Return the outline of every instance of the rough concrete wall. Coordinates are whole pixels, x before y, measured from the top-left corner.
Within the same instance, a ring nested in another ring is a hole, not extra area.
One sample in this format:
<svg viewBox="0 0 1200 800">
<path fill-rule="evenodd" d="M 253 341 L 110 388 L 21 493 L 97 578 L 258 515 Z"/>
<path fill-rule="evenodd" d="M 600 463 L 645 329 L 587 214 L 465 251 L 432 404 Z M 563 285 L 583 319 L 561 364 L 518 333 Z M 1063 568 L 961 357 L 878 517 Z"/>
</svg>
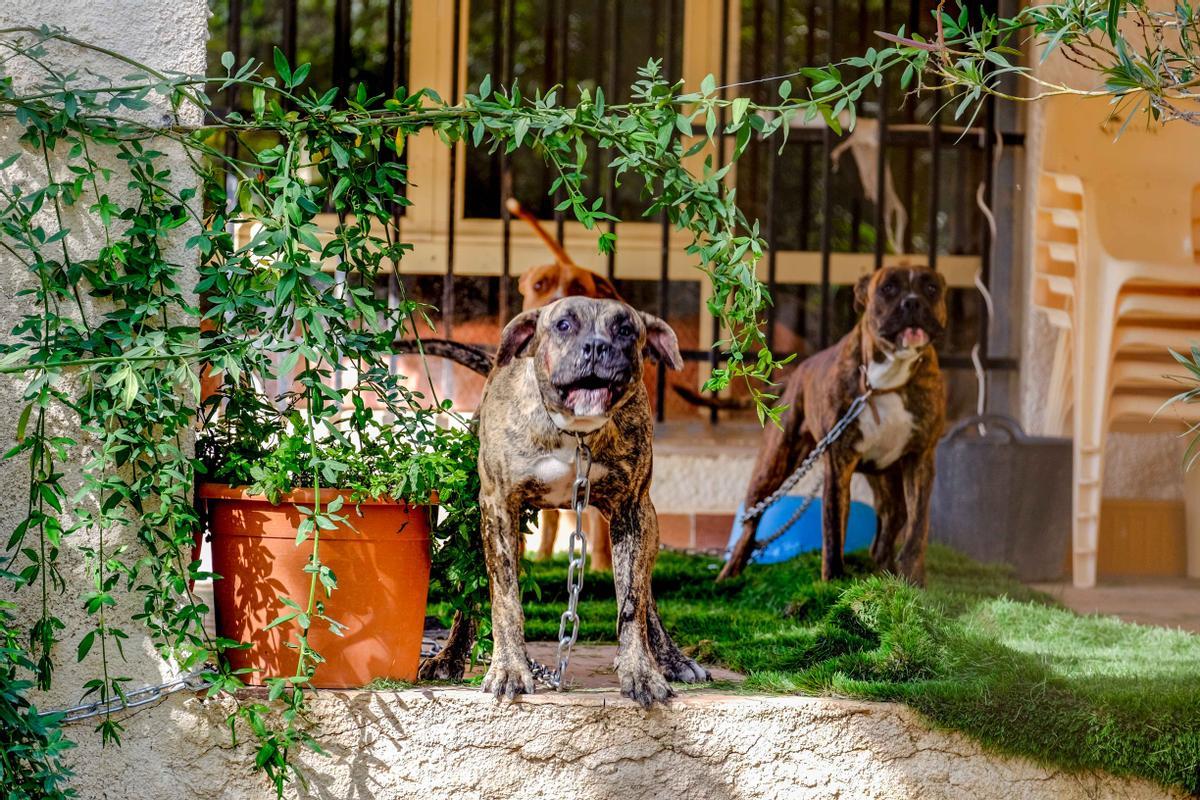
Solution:
<svg viewBox="0 0 1200 800">
<path fill-rule="evenodd" d="M 45 25 L 64 28 L 71 36 L 131 56 L 160 70 L 199 73 L 205 71 L 208 9 L 205 0 L 111 0 L 99 3 L 88 0 L 25 0 L 0 4 L 0 27 Z M 91 587 L 79 548 L 96 545 L 94 532 L 82 531 L 72 534 L 60 557 L 68 589 L 52 598 L 56 613 L 67 623 L 55 655 L 58 663 L 53 689 L 37 701 L 44 708 L 79 702 L 82 683 L 100 673 L 94 654 L 83 664 L 76 664 L 77 641 L 90 626 L 79 600 Z M 128 661 L 114 663 L 114 675 L 130 676 L 129 688 L 159 681 L 173 670 L 157 658 L 140 625 L 129 617 L 141 608 L 141 599 L 124 595 L 109 624 L 123 628 L 131 637 L 125 646 Z M 30 299 L 16 294 L 31 285 L 31 275 L 6 253 L 0 253 L 0 335 L 7 337 L 15 322 L 29 310 Z M 6 537 L 24 515 L 24 500 L 28 485 L 27 464 L 19 460 L 0 463 L 0 529 Z M 66 241 L 74 257 L 91 257 L 104 242 L 101 225 L 84 210 L 67 210 L 63 224 L 72 231 Z M 68 64 L 119 79 L 133 71 L 129 65 L 92 53 L 55 45 L 48 47 L 49 60 L 60 67 Z M 24 381 L 6 375 L 0 382 L 0 442 L 5 451 L 12 443 Z M 3 179 L 32 186 L 47 180 L 37 154 L 29 151 Z M 196 185 L 196 178 L 178 148 L 160 140 L 155 148 L 167 152 L 176 190 Z M 107 185 L 101 182 L 101 189 L 116 199 L 125 193 L 122 165 L 113 156 L 95 151 L 116 173 Z M 83 441 L 66 466 L 68 493 L 80 483 L 80 466 L 92 455 Z M 28 62 L 10 58 L 4 66 L 18 83 L 35 77 Z M 178 263 L 197 263 L 194 254 L 184 253 L 181 244 L 190 233 L 183 229 L 176 238 L 176 247 L 165 255 Z M 0 125 L 0 154 L 17 149 L 17 127 Z M 62 411 L 54 415 L 53 425 L 66 434 L 78 438 L 73 413 Z M 127 561 L 136 556 L 137 546 L 128 531 L 113 531 L 106 540 L 110 549 L 124 544 L 133 547 Z M 169 106 L 154 97 L 155 105 L 141 113 L 141 118 L 156 124 L 168 118 Z M 16 597 L 28 622 L 34 613 L 35 590 L 24 590 Z M 121 766 L 136 757 L 135 750 L 111 750 L 105 759 Z M 94 737 L 90 724 L 71 730 L 73 737 L 86 741 Z M 84 302 L 88 316 L 103 315 L 105 308 Z M 57 228 L 49 209 L 44 223 L 49 232 Z M 51 162 L 56 174 L 64 168 L 60 159 Z M 91 768 L 76 758 L 81 774 Z M 198 122 L 194 114 L 183 121 Z"/>
<path fill-rule="evenodd" d="M 930 730 L 903 706 L 823 699 L 691 693 L 649 713 L 610 692 L 542 693 L 507 706 L 473 689 L 426 689 L 397 692 L 324 692 L 316 703 L 319 737 L 329 756 L 305 755 L 310 785 L 291 796 L 343 800 L 374 798 L 534 799 L 567 797 L 603 800 L 802 798 L 1019 800 L 1025 798 L 1137 800 L 1180 796 L 1148 783 L 1046 768 L 1022 759 L 991 756 L 962 735 Z M 138 714 L 128 721 L 125 748 L 143 754 L 132 764 L 104 758 L 95 743 L 85 745 L 86 772 L 77 780 L 83 797 L 129 800 L 190 799 L 256 800 L 268 796 L 266 784 L 251 772 L 252 752 L 231 748 L 220 724 L 230 707 L 177 696 L 161 706 Z"/>
</svg>

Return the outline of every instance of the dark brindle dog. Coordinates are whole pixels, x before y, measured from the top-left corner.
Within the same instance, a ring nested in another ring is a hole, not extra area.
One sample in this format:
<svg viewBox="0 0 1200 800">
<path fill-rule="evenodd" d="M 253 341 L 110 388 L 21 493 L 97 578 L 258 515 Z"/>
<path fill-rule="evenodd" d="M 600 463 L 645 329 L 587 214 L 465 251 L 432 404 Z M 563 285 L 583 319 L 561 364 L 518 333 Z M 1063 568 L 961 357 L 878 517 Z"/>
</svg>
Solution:
<svg viewBox="0 0 1200 800">
<path fill-rule="evenodd" d="M 483 540 L 492 602 L 494 653 L 482 687 L 500 697 L 533 692 L 534 680 L 526 658 L 523 615 L 518 583 L 519 521 L 522 507 L 561 508 L 569 505 L 574 477 L 575 433 L 582 434 L 592 451 L 591 501 L 610 521 L 618 613 L 617 628 L 619 651 L 615 663 L 623 694 L 646 706 L 673 695 L 667 680 L 690 682 L 708 680 L 708 672 L 680 652 L 663 628 L 651 591 L 651 574 L 659 548 L 658 522 L 650 497 L 653 426 L 642 374 L 643 357 L 649 356 L 677 370 L 683 365 L 675 334 L 666 323 L 617 301 L 570 296 L 546 307 L 521 313 L 504 328 L 495 366 L 487 381 L 478 413 Z"/>
<path fill-rule="evenodd" d="M 822 578 L 827 579 L 843 574 L 843 539 L 849 510 L 851 477 L 855 471 L 866 473 L 874 493 L 879 526 L 871 554 L 880 567 L 922 584 L 934 471 L 934 450 L 944 427 L 945 399 L 942 378 L 932 343 L 942 335 L 946 322 L 944 278 L 925 268 L 889 267 L 862 278 L 855 287 L 855 306 L 863 314 L 857 326 L 839 342 L 804 361 L 789 380 L 782 399 L 788 406 L 780 427 L 769 428 L 744 501 L 747 509 L 776 490 L 869 385 L 875 391 L 867 407 L 824 456 Z M 748 521 L 721 578 L 739 573 L 753 554 L 755 521 Z"/>
</svg>

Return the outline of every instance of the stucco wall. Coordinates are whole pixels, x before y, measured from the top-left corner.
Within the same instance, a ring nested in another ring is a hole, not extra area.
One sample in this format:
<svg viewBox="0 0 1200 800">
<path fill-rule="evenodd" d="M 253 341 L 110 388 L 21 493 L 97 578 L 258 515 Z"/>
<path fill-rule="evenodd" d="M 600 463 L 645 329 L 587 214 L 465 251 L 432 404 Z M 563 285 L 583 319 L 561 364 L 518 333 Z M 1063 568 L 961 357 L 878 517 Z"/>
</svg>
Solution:
<svg viewBox="0 0 1200 800">
<path fill-rule="evenodd" d="M 330 755 L 304 755 L 310 786 L 289 796 L 338 800 L 409 798 L 476 800 L 563 798 L 639 800 L 768 798 L 955 799 L 1137 800 L 1178 796 L 1148 783 L 1041 767 L 1023 759 L 995 757 L 961 735 L 930 730 L 903 706 L 824 699 L 691 693 L 649 713 L 610 692 L 540 693 L 511 705 L 499 703 L 477 690 L 436 688 L 393 692 L 326 692 L 314 704 L 320 740 Z M 221 724 L 230 706 L 177 697 L 129 719 L 124 749 L 141 755 L 128 763 L 87 742 L 81 755 L 88 765 L 77 781 L 82 797 L 133 800 L 257 800 L 270 794 L 262 778 L 251 773 L 252 751 L 231 748 Z"/>
<path fill-rule="evenodd" d="M 23 0 L 0 3 L 0 27 L 41 26 L 62 27 L 75 38 L 123 53 L 160 70 L 196 73 L 205 71 L 208 9 L 205 0 Z M 99 674 L 95 653 L 83 664 L 76 664 L 77 641 L 90 626 L 80 600 L 90 586 L 79 548 L 96 544 L 93 531 L 73 532 L 60 558 L 68 590 L 51 598 L 55 613 L 67 624 L 55 654 L 57 667 L 53 688 L 37 701 L 43 709 L 79 702 L 83 683 Z M 171 667 L 161 662 L 131 615 L 141 609 L 141 599 L 120 594 L 119 604 L 109 617 L 109 624 L 124 629 L 131 637 L 125 645 L 127 660 L 113 664 L 114 675 L 131 677 L 130 688 L 155 682 L 172 673 Z M 22 265 L 6 253 L 0 252 L 0 335 L 7 337 L 15 322 L 28 311 L 32 299 L 16 295 L 31 284 L 31 276 Z M 24 500 L 28 485 L 27 463 L 18 459 L 0 463 L 0 528 L 6 537 L 24 515 Z M 90 199 L 65 213 L 64 224 L 71 232 L 66 240 L 73 257 L 92 257 L 104 242 L 101 225 L 85 211 Z M 47 48 L 49 62 L 120 78 L 131 73 L 133 68 L 105 56 L 53 44 Z M 6 376 L 0 383 L 0 443 L 6 451 L 13 441 L 24 381 Z M 7 182 L 34 185 L 47 180 L 37 152 L 28 152 L 2 179 Z M 154 147 L 168 153 L 175 189 L 196 184 L 196 178 L 178 149 L 161 140 Z M 128 196 L 121 164 L 108 152 L 96 148 L 92 153 L 115 172 L 110 182 L 100 185 L 113 199 Z M 89 443 L 82 440 L 65 466 L 68 495 L 80 485 L 80 465 L 90 457 Z M 183 264 L 196 264 L 195 256 L 180 246 L 190 233 L 181 229 L 166 257 Z M 130 546 L 126 561 L 137 557 L 137 545 L 128 531 L 114 531 L 107 537 L 107 547 Z M 10 58 L 4 67 L 19 83 L 32 77 L 34 68 L 29 62 Z M 52 416 L 55 428 L 79 439 L 72 413 L 60 410 Z M 140 113 L 142 119 L 158 124 L 165 119 L 170 106 L 151 96 L 154 106 Z M 0 152 L 7 154 L 17 148 L 17 127 L 0 125 Z M 26 624 L 32 618 L 35 590 L 24 590 L 19 596 Z M 134 757 L 134 751 L 110 752 L 110 759 L 119 765 Z M 71 731 L 80 739 L 93 737 L 90 724 Z M 43 222 L 48 231 L 57 230 L 53 215 L 47 208 Z M 105 312 L 85 300 L 85 309 L 90 317 Z M 63 168 L 62 160 L 54 159 L 51 167 L 58 175 Z M 183 122 L 197 122 L 199 117 L 189 114 Z M 89 769 L 75 756 L 81 773 Z M 183 286 L 194 285 L 194 278 L 183 280 Z"/>
</svg>

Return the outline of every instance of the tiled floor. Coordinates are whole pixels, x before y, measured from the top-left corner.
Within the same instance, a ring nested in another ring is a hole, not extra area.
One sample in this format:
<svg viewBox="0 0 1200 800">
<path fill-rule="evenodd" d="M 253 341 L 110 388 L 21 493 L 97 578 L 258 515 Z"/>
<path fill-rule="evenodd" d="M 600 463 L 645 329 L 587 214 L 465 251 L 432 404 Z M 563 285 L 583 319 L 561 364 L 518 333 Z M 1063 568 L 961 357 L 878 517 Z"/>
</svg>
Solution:
<svg viewBox="0 0 1200 800">
<path fill-rule="evenodd" d="M 1049 594 L 1077 613 L 1114 615 L 1129 622 L 1183 629 L 1200 633 L 1200 580 L 1139 578 L 1121 581 L 1111 580 L 1091 589 L 1078 589 L 1068 583 L 1035 584 L 1034 587 Z"/>
</svg>

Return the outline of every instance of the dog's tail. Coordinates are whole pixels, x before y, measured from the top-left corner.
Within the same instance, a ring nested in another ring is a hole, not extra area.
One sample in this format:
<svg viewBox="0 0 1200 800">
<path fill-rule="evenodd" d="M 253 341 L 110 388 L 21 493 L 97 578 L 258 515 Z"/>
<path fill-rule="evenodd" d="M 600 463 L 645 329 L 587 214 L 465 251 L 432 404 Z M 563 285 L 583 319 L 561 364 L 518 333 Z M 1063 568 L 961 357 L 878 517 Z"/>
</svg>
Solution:
<svg viewBox="0 0 1200 800">
<path fill-rule="evenodd" d="M 401 355 L 419 353 L 449 359 L 485 377 L 491 372 L 495 354 L 481 347 L 464 344 L 445 339 L 402 339 L 393 342 L 393 353 Z"/>
<path fill-rule="evenodd" d="M 728 410 L 733 411 L 746 410 L 752 407 L 752 401 L 744 398 L 724 398 L 707 396 L 689 387 L 683 385 L 673 384 L 672 387 L 676 394 L 692 405 L 718 410 Z"/>
<path fill-rule="evenodd" d="M 575 263 L 563 248 L 556 238 L 550 235 L 532 213 L 522 207 L 520 203 L 513 197 L 509 197 L 506 201 L 506 206 L 510 214 L 522 220 L 532 227 L 534 231 L 552 253 L 558 262 L 571 265 Z"/>
</svg>

